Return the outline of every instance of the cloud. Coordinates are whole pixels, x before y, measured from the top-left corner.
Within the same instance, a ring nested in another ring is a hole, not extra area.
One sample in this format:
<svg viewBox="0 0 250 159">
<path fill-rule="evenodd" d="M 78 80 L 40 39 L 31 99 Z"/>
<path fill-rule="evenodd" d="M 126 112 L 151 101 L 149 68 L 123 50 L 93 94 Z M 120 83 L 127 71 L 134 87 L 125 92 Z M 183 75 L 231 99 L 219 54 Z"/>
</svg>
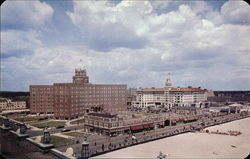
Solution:
<svg viewBox="0 0 250 159">
<path fill-rule="evenodd" d="M 81 31 L 83 38 L 91 48 L 98 50 L 108 51 L 114 48 L 120 47 L 133 48 L 140 48 L 144 47 L 147 43 L 148 39 L 143 36 L 149 29 L 144 23 L 143 17 L 147 14 L 150 14 L 152 10 L 152 7 L 149 2 L 145 1 L 136 1 L 123 1 L 115 5 L 111 3 L 104 1 L 86 1 L 82 2 L 78 1 L 74 1 L 74 11 L 66 13 L 71 17 L 72 21 Z"/>
<path fill-rule="evenodd" d="M 1 9 L 1 26 L 5 29 L 25 29 L 28 27 L 40 27 L 50 20 L 53 14 L 53 9 L 49 5 L 44 2 L 41 2 L 37 0 L 31 1 L 6 1 L 2 4 Z"/>
<path fill-rule="evenodd" d="M 156 9 L 156 12 L 162 13 L 162 11 L 163 13 L 166 8 L 168 8 L 170 2 L 171 4 L 171 1 L 163 1 L 153 0 L 155 1 L 150 1 L 151 4 L 154 9 L 155 11 Z"/>
<path fill-rule="evenodd" d="M 249 81 L 249 70 L 250 66 L 249 45 L 250 28 L 248 23 L 238 23 L 236 19 L 241 19 L 242 14 L 237 7 L 232 7 L 227 10 L 229 2 L 225 3 L 220 11 L 215 9 L 206 2 L 200 1 L 196 1 L 191 3 L 150 1 L 122 1 L 118 3 L 112 3 L 108 1 L 74 1 L 74 5 L 73 10 L 65 12 L 74 25 L 66 27 L 60 38 L 68 38 L 64 33 L 72 29 L 77 36 L 72 36 L 77 43 L 61 43 L 59 38 L 56 45 L 48 45 L 50 38 L 42 39 L 49 33 L 42 29 L 42 26 L 27 26 L 26 30 L 6 30 L 2 31 L 1 39 L 3 43 L 2 48 L 6 55 L 3 64 L 4 83 L 2 85 L 4 90 L 27 89 L 29 84 L 51 84 L 55 82 L 71 82 L 74 68 L 78 66 L 80 58 L 83 60 L 82 64 L 86 69 L 92 83 L 121 83 L 128 84 L 128 87 L 163 87 L 165 78 L 170 71 L 173 79 L 174 86 L 201 86 L 210 89 L 249 89 L 243 82 Z M 57 28 L 61 21 L 57 21 L 53 27 Z M 227 12 L 233 15 L 229 18 L 224 15 Z M 14 56 L 20 50 L 20 56 Z M 245 6 L 238 6 L 245 10 Z M 177 6 L 172 9 L 173 3 Z M 28 49 L 30 53 L 24 54 Z M 237 11 L 237 16 L 232 12 Z"/>
<path fill-rule="evenodd" d="M 5 31 L 1 31 L 1 45 L 2 45 L 1 49 L 1 53 L 6 54 L 8 54 L 13 51 L 30 50 L 32 50 L 43 45 L 42 44 L 41 40 L 39 40 L 39 33 L 33 30 L 24 31 L 20 30 L 3 30 Z"/>
</svg>

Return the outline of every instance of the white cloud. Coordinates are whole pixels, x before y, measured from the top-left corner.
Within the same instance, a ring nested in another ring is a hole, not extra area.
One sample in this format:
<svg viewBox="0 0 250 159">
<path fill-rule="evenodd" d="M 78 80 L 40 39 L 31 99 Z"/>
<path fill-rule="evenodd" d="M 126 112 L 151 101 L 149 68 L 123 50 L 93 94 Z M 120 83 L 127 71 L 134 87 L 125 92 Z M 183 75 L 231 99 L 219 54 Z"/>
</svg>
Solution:
<svg viewBox="0 0 250 159">
<path fill-rule="evenodd" d="M 143 37 L 149 30 L 148 26 L 145 23 L 144 18 L 148 18 L 146 16 L 152 12 L 152 7 L 150 3 L 146 1 L 123 1 L 114 6 L 113 4 L 103 1 L 74 1 L 74 12 L 67 12 L 72 21 L 81 31 L 83 37 L 89 44 L 93 48 L 97 48 L 101 47 L 100 45 L 92 46 L 94 40 L 98 43 L 106 44 L 106 46 L 109 50 L 115 47 L 125 47 L 138 48 L 142 46 L 147 40 L 147 39 Z M 108 48 L 110 46 L 111 44 L 111 48 Z"/>
<path fill-rule="evenodd" d="M 13 51 L 17 50 L 26 49 L 31 50 L 41 46 L 42 44 L 42 43 L 39 39 L 40 34 L 33 30 L 24 31 L 18 30 L 7 30 L 5 31 L 1 31 L 1 45 L 2 45 L 1 49 L 1 53 L 4 53 L 9 54 L 7 53 Z"/>
<path fill-rule="evenodd" d="M 51 6 L 50 6 L 44 2 L 41 2 L 37 0 L 34 0 L 30 1 L 6 1 L 2 4 L 1 9 L 1 22 L 4 26 L 12 28 L 16 28 L 35 27 L 40 27 L 50 20 L 53 14 L 53 10 Z"/>
<path fill-rule="evenodd" d="M 155 1 L 150 1 L 151 4 L 155 10 L 163 11 L 170 5 L 168 4 L 172 1 L 165 1 L 153 0 Z"/>
<path fill-rule="evenodd" d="M 230 11 L 225 11 L 226 3 L 223 7 L 221 13 L 215 10 L 205 2 L 196 1 L 194 6 L 184 5 L 179 5 L 176 10 L 165 12 L 163 10 L 168 7 L 170 2 L 157 4 L 158 1 L 123 1 L 115 5 L 109 2 L 103 1 L 74 1 L 74 7 L 73 11 L 66 12 L 74 24 L 80 30 L 82 45 L 46 46 L 40 39 L 40 32 L 34 31 L 4 31 L 3 38 L 3 49 L 9 51 L 16 49 L 30 48 L 33 52 L 19 58 L 13 57 L 7 58 L 4 67 L 10 70 L 19 67 L 20 72 L 12 73 L 5 77 L 9 79 L 13 82 L 17 79 L 28 79 L 18 85 L 41 84 L 51 84 L 54 82 L 70 82 L 74 69 L 82 58 L 83 64 L 87 69 L 87 72 L 90 77 L 90 81 L 94 83 L 124 83 L 134 87 L 162 87 L 164 84 L 164 79 L 168 72 L 172 72 L 174 86 L 185 86 L 189 85 L 223 89 L 245 88 L 244 84 L 236 81 L 229 86 L 227 85 L 231 82 L 238 79 L 242 82 L 250 79 L 249 74 L 250 62 L 249 49 L 250 51 L 249 42 L 250 31 L 249 25 L 241 25 L 237 24 L 233 21 L 226 19 L 224 13 L 228 12 L 232 14 L 233 10 L 240 10 L 232 7 Z M 156 13 L 157 9 L 162 9 L 161 14 Z M 238 16 L 244 15 L 238 11 L 237 11 Z"/>
</svg>

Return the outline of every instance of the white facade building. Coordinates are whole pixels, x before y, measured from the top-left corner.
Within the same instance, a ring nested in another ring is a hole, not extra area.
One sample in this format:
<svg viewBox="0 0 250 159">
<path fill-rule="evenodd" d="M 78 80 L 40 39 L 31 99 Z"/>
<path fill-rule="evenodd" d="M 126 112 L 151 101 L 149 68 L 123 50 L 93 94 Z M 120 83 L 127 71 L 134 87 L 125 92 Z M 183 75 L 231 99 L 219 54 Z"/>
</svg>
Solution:
<svg viewBox="0 0 250 159">
<path fill-rule="evenodd" d="M 7 107 L 8 103 L 7 99 L 0 99 L 0 110 L 3 110 Z"/>
<path fill-rule="evenodd" d="M 136 100 L 132 102 L 132 106 L 142 108 L 153 107 L 162 106 L 166 107 L 177 106 L 185 106 L 202 107 L 204 106 L 206 101 L 207 101 L 207 92 L 205 89 L 188 87 L 186 88 L 178 88 L 180 87 L 174 88 L 173 89 L 170 78 L 167 78 L 166 83 L 164 88 L 145 88 L 137 90 Z"/>
<path fill-rule="evenodd" d="M 13 101 L 9 99 L 5 98 L 1 98 L 0 101 L 0 109 L 3 110 L 13 110 L 26 109 L 26 101 Z"/>
<path fill-rule="evenodd" d="M 12 101 L 11 104 L 13 109 L 10 110 L 21 109 L 26 109 L 26 101 Z"/>
</svg>

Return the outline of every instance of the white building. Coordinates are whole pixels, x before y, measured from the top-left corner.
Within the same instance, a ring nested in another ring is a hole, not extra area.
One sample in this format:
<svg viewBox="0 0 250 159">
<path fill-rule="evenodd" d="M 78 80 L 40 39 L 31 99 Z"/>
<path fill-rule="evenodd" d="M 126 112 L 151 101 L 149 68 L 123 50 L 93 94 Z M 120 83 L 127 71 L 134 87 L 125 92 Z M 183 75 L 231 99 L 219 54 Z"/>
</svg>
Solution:
<svg viewBox="0 0 250 159">
<path fill-rule="evenodd" d="M 207 101 L 207 92 L 205 89 L 197 88 L 188 87 L 186 88 L 181 88 L 177 87 L 177 88 L 172 87 L 171 81 L 170 78 L 167 78 L 166 83 L 164 88 L 148 88 L 138 89 L 137 91 L 136 100 L 132 102 L 132 106 L 142 108 L 153 107 L 162 106 L 166 107 L 177 106 L 185 106 L 202 107 L 204 106 L 206 101 Z"/>
<path fill-rule="evenodd" d="M 8 103 L 7 99 L 5 99 L 1 98 L 0 101 L 0 110 L 3 110 L 7 107 Z"/>
<path fill-rule="evenodd" d="M 12 101 L 9 99 L 5 98 L 1 98 L 0 101 L 0 109 L 3 110 L 13 110 L 26 109 L 26 101 Z"/>
<path fill-rule="evenodd" d="M 11 104 L 12 102 L 12 107 L 13 109 L 11 110 L 22 109 L 26 109 L 26 101 L 12 101 Z"/>
</svg>

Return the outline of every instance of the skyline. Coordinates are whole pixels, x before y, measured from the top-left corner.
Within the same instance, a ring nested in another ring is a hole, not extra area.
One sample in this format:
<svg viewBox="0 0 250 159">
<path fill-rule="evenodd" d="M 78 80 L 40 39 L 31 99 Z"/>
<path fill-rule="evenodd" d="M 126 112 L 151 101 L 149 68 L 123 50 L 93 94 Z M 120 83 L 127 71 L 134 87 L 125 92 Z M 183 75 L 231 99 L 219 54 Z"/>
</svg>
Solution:
<svg viewBox="0 0 250 159">
<path fill-rule="evenodd" d="M 165 80 L 170 71 L 173 84 L 175 87 L 179 86 L 183 87 L 190 86 L 216 90 L 250 90 L 250 7 L 245 1 L 166 1 L 64 1 L 60 2 L 47 0 L 45 1 L 5 1 L 1 7 L 1 91 L 28 91 L 29 85 L 58 83 L 65 82 L 71 82 L 75 67 L 79 67 L 79 60 L 82 59 L 82 67 L 86 68 L 91 83 L 101 83 L 126 84 L 130 87 L 164 87 Z"/>
</svg>

